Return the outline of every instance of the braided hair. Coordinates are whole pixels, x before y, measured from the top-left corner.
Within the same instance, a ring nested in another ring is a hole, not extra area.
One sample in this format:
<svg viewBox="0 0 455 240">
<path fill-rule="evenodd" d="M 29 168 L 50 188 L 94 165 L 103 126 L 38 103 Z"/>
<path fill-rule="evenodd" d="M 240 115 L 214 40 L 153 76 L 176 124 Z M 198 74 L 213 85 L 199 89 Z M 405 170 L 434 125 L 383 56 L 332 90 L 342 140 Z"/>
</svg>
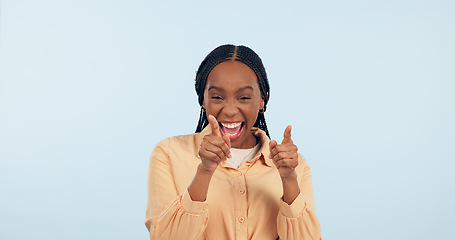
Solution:
<svg viewBox="0 0 455 240">
<path fill-rule="evenodd" d="M 196 73 L 195 85 L 195 89 L 198 96 L 198 101 L 201 107 L 200 115 L 196 131 L 196 133 L 201 132 L 208 124 L 207 117 L 203 108 L 204 93 L 207 80 L 208 77 L 213 68 L 219 64 L 226 61 L 239 61 L 246 65 L 253 70 L 256 75 L 260 89 L 261 94 L 264 101 L 264 107 L 259 111 L 257 119 L 254 126 L 262 129 L 270 139 L 270 137 L 266 123 L 264 114 L 270 94 L 270 89 L 266 73 L 261 59 L 253 50 L 245 46 L 238 46 L 227 44 L 218 47 L 208 54 L 199 67 Z"/>
</svg>

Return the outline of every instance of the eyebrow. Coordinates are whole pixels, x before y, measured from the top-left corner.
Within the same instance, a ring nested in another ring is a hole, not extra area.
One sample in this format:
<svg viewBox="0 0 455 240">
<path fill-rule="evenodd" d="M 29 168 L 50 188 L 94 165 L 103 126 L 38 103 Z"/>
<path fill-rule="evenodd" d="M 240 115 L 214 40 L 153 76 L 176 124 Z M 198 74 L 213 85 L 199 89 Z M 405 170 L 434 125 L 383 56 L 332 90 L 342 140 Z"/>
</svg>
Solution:
<svg viewBox="0 0 455 240">
<path fill-rule="evenodd" d="M 238 92 L 248 89 L 253 90 L 255 89 L 251 86 L 245 86 L 243 87 L 238 89 L 236 92 Z M 224 89 L 220 88 L 221 87 L 212 86 L 210 87 L 209 87 L 208 91 L 213 90 L 211 89 L 223 91 L 224 93 Z"/>
</svg>

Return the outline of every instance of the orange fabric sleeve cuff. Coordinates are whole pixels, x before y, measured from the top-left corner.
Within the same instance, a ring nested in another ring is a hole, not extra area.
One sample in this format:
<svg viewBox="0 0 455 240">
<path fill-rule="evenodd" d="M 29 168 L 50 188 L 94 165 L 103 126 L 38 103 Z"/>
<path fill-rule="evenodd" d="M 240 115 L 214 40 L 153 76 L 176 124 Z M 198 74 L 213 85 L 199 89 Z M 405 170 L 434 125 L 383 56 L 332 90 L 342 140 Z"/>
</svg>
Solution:
<svg viewBox="0 0 455 240">
<path fill-rule="evenodd" d="M 205 213 L 207 211 L 207 207 L 208 207 L 207 201 L 202 202 L 194 201 L 191 198 L 188 192 L 188 190 L 184 190 L 186 191 L 184 192 L 181 200 L 181 204 L 185 212 L 196 215 Z"/>
<path fill-rule="evenodd" d="M 299 194 L 293 202 L 289 205 L 281 199 L 280 210 L 282 214 L 286 217 L 290 218 L 294 218 L 298 216 L 305 210 L 306 206 L 306 204 L 304 200 L 301 191 Z"/>
</svg>

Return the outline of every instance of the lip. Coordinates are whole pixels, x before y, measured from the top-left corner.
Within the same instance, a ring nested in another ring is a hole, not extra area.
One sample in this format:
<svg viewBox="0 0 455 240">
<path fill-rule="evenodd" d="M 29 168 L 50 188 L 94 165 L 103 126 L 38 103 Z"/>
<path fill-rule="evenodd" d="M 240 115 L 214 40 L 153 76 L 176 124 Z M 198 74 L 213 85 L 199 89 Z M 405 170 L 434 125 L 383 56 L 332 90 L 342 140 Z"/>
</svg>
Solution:
<svg viewBox="0 0 455 240">
<path fill-rule="evenodd" d="M 243 134 L 245 127 L 245 122 L 241 121 L 221 121 L 223 122 L 219 122 L 220 128 L 221 133 L 224 135 L 228 135 L 230 139 L 230 140 L 234 140 L 238 138 Z M 241 128 L 239 132 L 235 134 L 232 135 L 225 132 L 224 133 L 224 128 L 222 124 L 226 124 L 224 125 L 230 124 L 228 125 L 235 124 L 241 124 Z"/>
</svg>

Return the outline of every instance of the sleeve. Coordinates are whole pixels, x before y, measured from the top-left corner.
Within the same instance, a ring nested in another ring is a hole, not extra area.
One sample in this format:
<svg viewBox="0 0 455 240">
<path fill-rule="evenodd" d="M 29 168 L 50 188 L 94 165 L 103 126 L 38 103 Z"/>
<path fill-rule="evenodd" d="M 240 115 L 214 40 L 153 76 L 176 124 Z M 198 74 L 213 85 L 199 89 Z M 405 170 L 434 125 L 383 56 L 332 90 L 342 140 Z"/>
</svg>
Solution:
<svg viewBox="0 0 455 240">
<path fill-rule="evenodd" d="M 320 225 L 315 213 L 314 202 L 314 197 L 311 176 L 311 169 L 305 160 L 303 161 L 304 167 L 303 175 L 299 182 L 300 193 L 294 201 L 289 205 L 282 200 L 277 219 L 277 228 L 280 239 L 287 240 L 322 240 L 321 234 Z"/>
<path fill-rule="evenodd" d="M 192 201 L 187 191 L 179 195 L 177 190 L 168 152 L 169 138 L 157 144 L 152 152 L 149 165 L 146 213 L 146 219 L 145 224 L 150 233 L 150 240 L 157 239 L 161 240 L 174 239 L 199 239 L 203 234 L 208 222 L 208 211 L 206 202 L 198 202 Z"/>
</svg>

